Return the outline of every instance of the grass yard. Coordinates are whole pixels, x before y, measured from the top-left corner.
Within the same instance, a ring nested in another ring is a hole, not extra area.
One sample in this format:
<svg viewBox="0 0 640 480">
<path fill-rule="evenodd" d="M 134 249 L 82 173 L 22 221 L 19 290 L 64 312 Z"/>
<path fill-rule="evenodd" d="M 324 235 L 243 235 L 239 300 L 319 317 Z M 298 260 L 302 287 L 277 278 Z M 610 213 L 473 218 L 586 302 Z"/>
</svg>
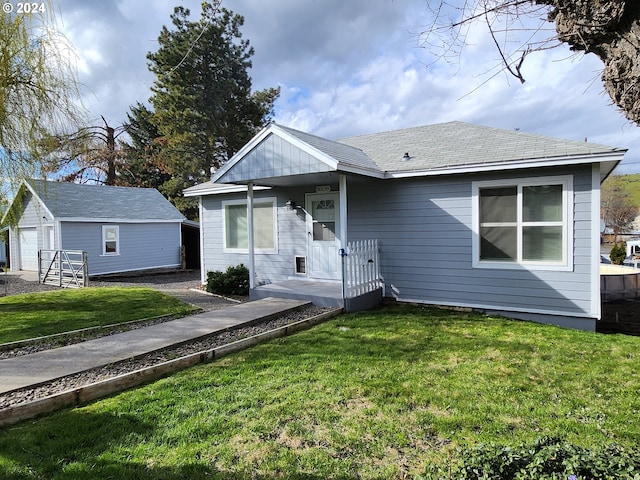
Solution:
<svg viewBox="0 0 640 480">
<path fill-rule="evenodd" d="M 429 463 L 446 463 L 456 456 L 456 446 L 492 442 L 508 446 L 550 435 L 559 435 L 574 445 L 595 448 L 615 442 L 632 449 L 640 444 L 640 337 L 608 336 L 503 319 L 405 305 L 343 316 L 308 331 L 274 341 L 92 404 L 0 430 L 0 477 L 16 479 L 92 479 L 115 478 L 140 479 L 348 479 L 414 478 L 422 474 Z"/>
<path fill-rule="evenodd" d="M 110 287 L 102 288 L 71 289 L 18 295 L 0 298 L 0 343 L 15 341 L 90 327 L 107 325 L 170 314 L 183 315 L 193 312 L 193 307 L 160 292 L 147 288 L 124 288 Z"/>
</svg>

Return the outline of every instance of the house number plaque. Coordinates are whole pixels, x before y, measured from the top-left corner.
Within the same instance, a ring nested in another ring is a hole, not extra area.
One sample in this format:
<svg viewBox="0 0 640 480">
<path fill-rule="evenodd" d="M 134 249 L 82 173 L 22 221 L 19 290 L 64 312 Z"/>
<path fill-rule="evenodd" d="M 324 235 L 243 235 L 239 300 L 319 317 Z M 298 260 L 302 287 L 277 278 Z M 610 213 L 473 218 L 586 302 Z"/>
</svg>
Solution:
<svg viewBox="0 0 640 480">
<path fill-rule="evenodd" d="M 331 186 L 329 185 L 323 185 L 321 186 L 316 186 L 316 193 L 326 193 L 331 192 Z"/>
</svg>

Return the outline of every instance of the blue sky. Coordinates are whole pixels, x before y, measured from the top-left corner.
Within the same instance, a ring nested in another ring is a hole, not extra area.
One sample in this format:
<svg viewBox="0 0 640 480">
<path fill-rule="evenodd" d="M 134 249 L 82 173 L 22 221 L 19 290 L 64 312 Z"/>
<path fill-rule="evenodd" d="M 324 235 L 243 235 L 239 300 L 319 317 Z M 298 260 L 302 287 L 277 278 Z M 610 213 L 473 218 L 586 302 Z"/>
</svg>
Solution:
<svg viewBox="0 0 640 480">
<path fill-rule="evenodd" d="M 600 80 L 602 64 L 594 55 L 576 55 L 565 47 L 530 55 L 524 66 L 525 84 L 505 74 L 492 75 L 499 64 L 498 54 L 489 36 L 474 26 L 467 38 L 469 45 L 459 58 L 434 64 L 434 51 L 420 47 L 418 34 L 432 20 L 425 0 L 225 0 L 222 5 L 246 18 L 242 33 L 255 49 L 251 74 L 256 89 L 280 85 L 282 93 L 276 104 L 276 122 L 333 139 L 360 134 L 456 120 L 581 141 L 585 140 L 630 149 L 619 172 L 640 172 L 640 130 L 624 118 L 605 93 Z M 190 8 L 194 19 L 200 14 L 200 0 L 59 0 L 58 15 L 65 33 L 76 50 L 79 75 L 83 85 L 84 103 L 97 125 L 102 114 L 113 127 L 124 122 L 130 105 L 148 100 L 153 79 L 147 68 L 146 53 L 157 48 L 156 40 L 162 26 L 170 24 L 170 15 L 177 4 Z"/>
</svg>

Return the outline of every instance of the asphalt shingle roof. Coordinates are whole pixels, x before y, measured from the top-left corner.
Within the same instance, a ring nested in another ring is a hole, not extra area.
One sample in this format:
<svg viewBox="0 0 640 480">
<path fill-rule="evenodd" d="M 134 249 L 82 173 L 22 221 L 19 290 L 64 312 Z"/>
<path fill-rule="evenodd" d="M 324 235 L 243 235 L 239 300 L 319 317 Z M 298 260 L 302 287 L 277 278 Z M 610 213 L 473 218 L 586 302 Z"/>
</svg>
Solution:
<svg viewBox="0 0 640 480">
<path fill-rule="evenodd" d="M 351 146 L 345 143 L 338 142 L 303 132 L 287 127 L 282 126 L 278 124 L 277 127 L 287 132 L 295 137 L 338 161 L 340 165 L 349 166 L 375 171 L 379 171 L 379 168 L 364 151 L 359 148 Z"/>
<path fill-rule="evenodd" d="M 556 157 L 599 154 L 620 151 L 621 149 L 598 144 L 559 139 L 545 136 L 470 124 L 458 121 L 371 134 L 341 139 L 340 142 L 362 150 L 384 171 L 398 171 L 429 170 L 449 167 L 524 160 L 545 160 Z M 409 153 L 409 159 L 402 159 L 405 153 Z"/>
<path fill-rule="evenodd" d="M 29 179 L 29 184 L 51 212 L 57 218 L 84 218 L 107 219 L 114 218 L 128 220 L 173 220 L 180 221 L 184 219 L 183 215 L 157 190 L 152 188 L 142 188 L 90 185 Z"/>
</svg>

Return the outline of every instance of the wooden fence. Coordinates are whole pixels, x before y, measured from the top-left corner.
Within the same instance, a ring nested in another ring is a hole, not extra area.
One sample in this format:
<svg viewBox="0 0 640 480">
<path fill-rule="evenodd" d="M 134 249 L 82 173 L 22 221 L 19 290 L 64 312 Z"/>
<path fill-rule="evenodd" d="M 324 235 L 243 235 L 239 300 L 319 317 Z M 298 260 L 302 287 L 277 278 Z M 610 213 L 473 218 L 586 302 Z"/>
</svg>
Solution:
<svg viewBox="0 0 640 480">
<path fill-rule="evenodd" d="M 68 288 L 79 288 L 88 286 L 88 272 L 87 253 L 83 251 L 51 250 L 39 250 L 38 255 L 39 283 L 53 285 Z"/>
<path fill-rule="evenodd" d="M 349 242 L 345 251 L 344 259 L 345 281 L 345 294 L 346 298 L 353 298 L 374 291 L 382 286 L 379 265 L 379 260 L 378 243 L 376 239 L 369 240 Z"/>
</svg>

